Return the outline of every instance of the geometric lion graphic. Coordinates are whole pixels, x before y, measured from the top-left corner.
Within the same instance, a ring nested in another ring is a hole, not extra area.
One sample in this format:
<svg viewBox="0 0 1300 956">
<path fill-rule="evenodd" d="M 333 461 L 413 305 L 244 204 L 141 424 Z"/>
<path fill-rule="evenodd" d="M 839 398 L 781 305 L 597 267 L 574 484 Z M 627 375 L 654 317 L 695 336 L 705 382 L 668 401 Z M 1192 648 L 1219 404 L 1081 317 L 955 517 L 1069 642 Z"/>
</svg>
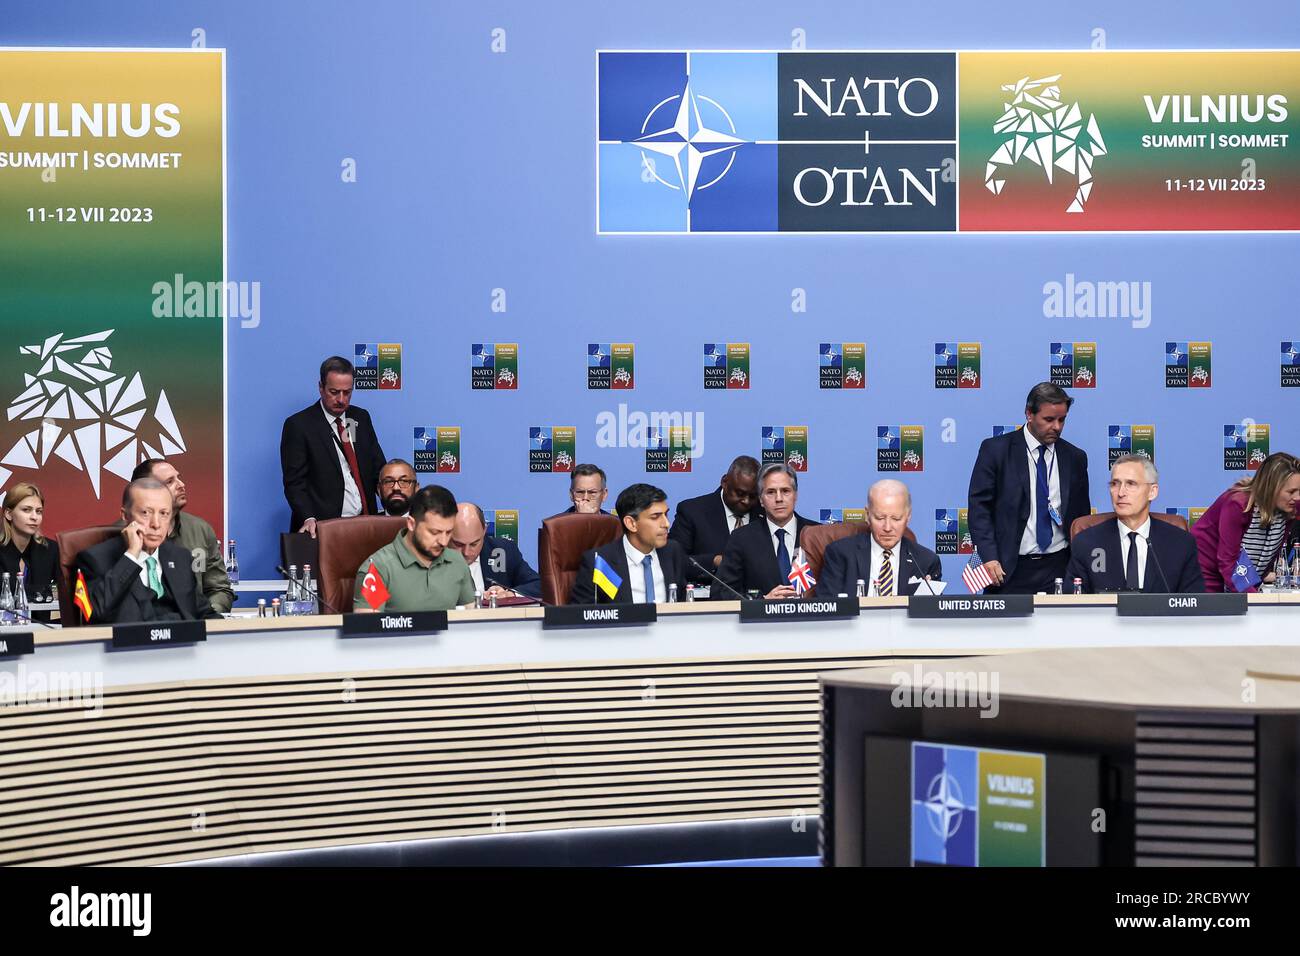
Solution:
<svg viewBox="0 0 1300 956">
<path fill-rule="evenodd" d="M 153 445 L 139 437 L 149 403 L 138 371 L 129 377 L 112 371 L 112 351 L 103 344 L 113 333 L 112 329 L 67 339 L 61 331 L 38 345 L 21 346 L 18 353 L 42 363 L 35 374 L 23 374 L 25 389 L 9 402 L 6 421 L 31 420 L 39 426 L 21 436 L 0 460 L 0 466 L 37 469 L 45 466 L 51 453 L 86 473 L 96 497 L 100 498 L 100 468 L 128 481 L 135 466 L 144 459 L 185 453 L 186 446 L 164 390 L 160 390 L 152 413 L 158 436 Z M 0 486 L 13 474 L 10 468 L 0 467 Z"/>
<path fill-rule="evenodd" d="M 1089 114 L 1086 125 L 1086 134 L 1081 138 L 1083 127 L 1081 110 L 1077 102 L 1065 107 L 1060 98 L 1060 88 L 1056 84 L 1061 74 L 1030 81 L 1028 76 L 1012 84 L 1002 84 L 1001 90 L 1014 94 L 1010 103 L 1004 103 L 1005 112 L 993 125 L 994 132 L 1008 135 L 986 163 L 986 187 L 996 195 L 1000 195 L 1006 182 L 1004 178 L 995 178 L 1000 166 L 1013 166 L 1023 159 L 1041 167 L 1049 183 L 1053 182 L 1053 168 L 1058 167 L 1077 178 L 1078 188 L 1066 212 L 1082 213 L 1092 187 L 1092 167 L 1094 158 L 1107 152 L 1100 130 L 1093 115 Z"/>
</svg>

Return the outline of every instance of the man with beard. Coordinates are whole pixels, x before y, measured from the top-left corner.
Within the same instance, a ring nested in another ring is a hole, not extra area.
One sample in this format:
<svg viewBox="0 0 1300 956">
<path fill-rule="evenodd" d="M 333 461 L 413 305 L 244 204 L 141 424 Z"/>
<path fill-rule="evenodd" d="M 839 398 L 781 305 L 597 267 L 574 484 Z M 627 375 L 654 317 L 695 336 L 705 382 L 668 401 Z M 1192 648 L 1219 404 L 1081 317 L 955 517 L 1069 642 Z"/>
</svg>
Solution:
<svg viewBox="0 0 1300 956">
<path fill-rule="evenodd" d="M 132 473 L 132 481 L 147 477 L 157 479 L 171 492 L 174 504 L 174 519 L 166 539 L 190 551 L 197 586 L 202 596 L 217 613 L 228 614 L 235 600 L 235 591 L 229 578 L 213 527 L 207 521 L 184 510 L 188 502 L 187 488 L 178 470 L 166 460 L 156 458 L 143 460 Z M 125 521 L 118 521 L 117 526 L 124 527 Z"/>
<path fill-rule="evenodd" d="M 380 502 L 386 515 L 401 517 L 408 513 L 410 499 L 418 487 L 418 481 L 412 465 L 402 459 L 391 459 L 381 469 L 378 482 Z"/>
<path fill-rule="evenodd" d="M 442 486 L 431 485 L 421 489 L 411 497 L 405 525 L 391 542 L 362 562 L 358 568 L 354 594 L 354 611 L 372 610 L 365 595 L 388 594 L 373 610 L 387 612 L 445 610 L 474 603 L 474 587 L 469 568 L 461 554 L 449 546 L 455 523 L 457 504 L 451 492 Z M 380 581 L 373 581 L 372 566 Z"/>
</svg>

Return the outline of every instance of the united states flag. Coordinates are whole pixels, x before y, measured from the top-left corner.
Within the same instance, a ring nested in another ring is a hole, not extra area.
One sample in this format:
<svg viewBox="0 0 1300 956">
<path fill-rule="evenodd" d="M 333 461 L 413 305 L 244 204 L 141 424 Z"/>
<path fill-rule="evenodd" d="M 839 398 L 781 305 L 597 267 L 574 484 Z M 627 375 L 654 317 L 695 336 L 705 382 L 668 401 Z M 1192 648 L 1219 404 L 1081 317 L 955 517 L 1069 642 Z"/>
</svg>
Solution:
<svg viewBox="0 0 1300 956">
<path fill-rule="evenodd" d="M 990 576 L 983 566 L 983 562 L 976 549 L 962 572 L 962 579 L 971 594 L 982 593 L 984 589 L 993 584 Z"/>
<path fill-rule="evenodd" d="M 797 595 L 802 596 L 817 583 L 812 573 L 811 568 L 800 548 L 795 553 L 788 579 L 794 587 Z"/>
</svg>

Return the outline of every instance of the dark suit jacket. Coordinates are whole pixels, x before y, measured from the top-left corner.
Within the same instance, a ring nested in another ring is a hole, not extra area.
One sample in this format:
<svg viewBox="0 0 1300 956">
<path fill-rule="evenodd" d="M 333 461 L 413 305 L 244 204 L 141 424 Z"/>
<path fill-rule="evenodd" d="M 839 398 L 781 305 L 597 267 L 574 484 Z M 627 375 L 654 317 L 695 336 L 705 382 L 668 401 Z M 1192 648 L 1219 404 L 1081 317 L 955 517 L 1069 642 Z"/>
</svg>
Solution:
<svg viewBox="0 0 1300 956">
<path fill-rule="evenodd" d="M 197 590 L 195 574 L 191 569 L 192 557 L 190 551 L 166 539 L 156 553 L 165 594 L 161 600 L 139 580 L 140 566 L 126 556 L 126 544 L 120 535 L 80 552 L 76 565 L 84 574 L 92 611 L 91 624 L 133 623 L 160 620 L 221 618 Z"/>
<path fill-rule="evenodd" d="M 1195 540 L 1190 533 L 1152 517 L 1147 550 L 1142 591 L 1146 593 L 1204 593 L 1207 588 L 1200 568 Z M 1082 578 L 1084 591 L 1090 593 L 1124 589 L 1127 551 L 1120 539 L 1119 523 L 1117 518 L 1099 524 L 1080 532 L 1070 543 L 1069 579 Z M 1093 571 L 1097 549 L 1105 554 L 1101 571 Z"/>
<path fill-rule="evenodd" d="M 721 487 L 710 493 L 678 502 L 669 538 L 680 543 L 688 554 L 710 571 L 714 570 L 713 557 L 722 554 L 732 532 L 729 513 L 721 498 Z M 695 583 L 709 585 L 711 581 L 707 574 L 688 564 L 687 578 Z M 751 523 L 762 518 L 763 512 L 756 506 L 749 517 Z"/>
<path fill-rule="evenodd" d="M 291 510 L 290 532 L 297 531 L 307 518 L 326 519 L 340 517 L 342 507 L 344 484 L 336 443 L 337 437 L 318 401 L 286 419 L 283 427 L 280 447 L 284 492 Z M 386 460 L 368 413 L 353 404 L 344 415 L 347 419 L 356 421 L 355 448 L 362 483 L 361 496 L 372 514 L 377 513 L 376 492 L 379 472 Z"/>
<path fill-rule="evenodd" d="M 779 570 L 772 541 L 768 534 L 767 519 L 761 516 L 730 535 L 723 552 L 723 560 L 716 573 L 720 580 L 742 594 L 754 588 L 764 595 L 779 585 L 789 585 L 788 580 L 783 580 Z M 735 595 L 715 582 L 710 588 L 710 598 L 716 600 L 736 600 Z M 801 535 L 804 528 L 820 524 L 796 514 L 796 540 Z M 796 541 L 786 543 L 793 560 Z"/>
<path fill-rule="evenodd" d="M 539 575 L 526 561 L 517 546 L 510 539 L 486 536 L 478 560 L 484 583 L 489 586 L 495 583 L 520 594 L 541 599 L 541 588 Z"/>
<path fill-rule="evenodd" d="M 617 540 L 597 549 L 589 549 L 584 553 L 570 596 L 570 604 L 597 604 L 597 591 L 593 579 L 595 556 L 598 552 L 614 569 L 622 581 L 615 598 L 610 601 L 603 591 L 599 592 L 599 603 L 633 603 L 629 571 L 622 535 Z M 662 548 L 658 549 L 657 553 L 664 579 L 665 588 L 673 584 L 677 585 L 678 599 L 684 602 L 686 585 L 685 570 L 687 563 L 681 546 L 671 540 Z M 665 601 L 668 594 L 656 595 L 657 601 Z M 635 573 L 645 573 L 639 567 Z"/>
<path fill-rule="evenodd" d="M 577 513 L 576 505 L 571 505 L 570 507 L 552 517 L 556 517 L 559 514 L 572 514 Z M 604 509 L 600 509 L 598 513 L 604 515 L 609 515 L 613 513 Z"/>
<path fill-rule="evenodd" d="M 1034 490 L 1029 478 L 1028 449 L 1022 428 L 1013 432 L 986 439 L 981 444 L 970 481 L 968 495 L 968 522 L 973 543 L 983 561 L 998 560 L 1007 576 L 1011 575 L 1018 561 L 1020 541 L 1030 514 L 1030 495 Z M 1074 519 L 1091 513 L 1086 452 L 1059 438 L 1055 446 L 1064 530 L 1067 536 Z"/>
<path fill-rule="evenodd" d="M 869 533 L 861 533 L 833 541 L 825 550 L 821 575 L 817 580 L 816 591 L 818 596 L 832 598 L 841 593 L 853 596 L 856 592 L 856 581 L 860 579 L 865 582 L 869 591 L 872 583 L 870 573 L 873 551 L 880 548 Z M 924 583 L 909 584 L 910 579 L 929 577 L 934 580 L 942 580 L 942 563 L 935 553 L 918 544 L 902 538 L 892 558 L 894 566 L 895 592 L 900 595 L 929 594 Z"/>
</svg>

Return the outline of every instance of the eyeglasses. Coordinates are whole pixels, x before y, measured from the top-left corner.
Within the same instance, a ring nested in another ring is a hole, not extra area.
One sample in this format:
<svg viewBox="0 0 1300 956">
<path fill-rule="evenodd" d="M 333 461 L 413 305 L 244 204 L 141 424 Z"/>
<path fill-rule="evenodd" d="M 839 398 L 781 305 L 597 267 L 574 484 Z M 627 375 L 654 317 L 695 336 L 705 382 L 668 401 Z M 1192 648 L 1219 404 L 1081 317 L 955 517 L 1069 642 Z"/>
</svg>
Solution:
<svg viewBox="0 0 1300 956">
<path fill-rule="evenodd" d="M 381 488 L 390 488 L 395 486 L 410 487 L 414 486 L 416 483 L 414 479 L 402 477 L 404 478 L 385 478 L 378 481 Z"/>
<path fill-rule="evenodd" d="M 585 491 L 572 490 L 571 493 L 572 497 L 585 499 L 590 498 L 596 498 L 605 492 L 603 488 L 599 490 Z"/>
</svg>

